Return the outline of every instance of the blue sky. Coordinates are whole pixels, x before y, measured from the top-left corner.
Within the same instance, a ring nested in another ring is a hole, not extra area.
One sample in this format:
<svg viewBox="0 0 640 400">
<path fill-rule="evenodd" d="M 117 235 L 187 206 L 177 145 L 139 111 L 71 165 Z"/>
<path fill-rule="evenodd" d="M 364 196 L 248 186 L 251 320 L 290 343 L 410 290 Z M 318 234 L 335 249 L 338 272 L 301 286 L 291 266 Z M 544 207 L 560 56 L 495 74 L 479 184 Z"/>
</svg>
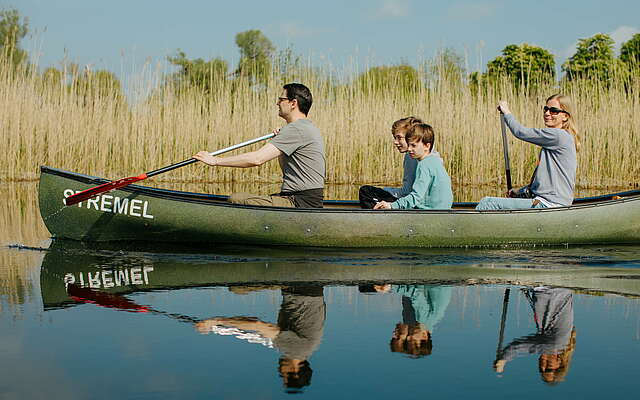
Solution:
<svg viewBox="0 0 640 400">
<path fill-rule="evenodd" d="M 160 62 L 180 48 L 191 58 L 224 57 L 233 67 L 239 56 L 234 41 L 235 34 L 248 29 L 260 29 L 279 49 L 291 45 L 295 52 L 310 57 L 316 62 L 327 62 L 339 69 L 355 58 L 359 64 L 392 64 L 404 61 L 414 64 L 433 55 L 439 47 L 452 47 L 467 56 L 469 70 L 481 69 L 508 44 L 524 42 L 544 47 L 554 53 L 558 65 L 573 53 L 577 40 L 600 32 L 612 35 L 618 45 L 640 31 L 640 0 L 542 0 L 534 1 L 512 0 L 455 0 L 447 1 L 389 0 L 351 1 L 335 0 L 286 2 L 282 1 L 126 0 L 0 0 L 0 8 L 16 8 L 23 16 L 28 17 L 31 33 L 22 46 L 38 59 L 39 66 L 57 65 L 65 56 L 71 61 L 84 65 L 112 70 L 120 75 L 140 71 L 146 62 Z"/>
</svg>

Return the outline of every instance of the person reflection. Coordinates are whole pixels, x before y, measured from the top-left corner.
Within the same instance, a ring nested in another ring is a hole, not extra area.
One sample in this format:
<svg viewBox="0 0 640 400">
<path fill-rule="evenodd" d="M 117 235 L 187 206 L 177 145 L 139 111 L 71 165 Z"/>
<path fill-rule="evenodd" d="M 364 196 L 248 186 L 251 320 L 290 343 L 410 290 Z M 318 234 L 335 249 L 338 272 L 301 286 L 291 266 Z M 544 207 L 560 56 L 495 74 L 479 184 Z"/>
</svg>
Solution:
<svg viewBox="0 0 640 400">
<path fill-rule="evenodd" d="M 573 302 L 573 293 L 570 289 L 538 287 L 539 288 L 526 288 L 522 290 L 532 308 L 534 321 L 537 329 L 536 333 L 515 339 L 501 351 L 499 351 L 493 368 L 499 373 L 503 372 L 507 363 L 522 353 L 539 354 L 538 367 L 542 380 L 549 384 L 556 384 L 563 381 L 568 373 L 571 360 L 575 349 L 576 333 L 574 325 Z"/>
<path fill-rule="evenodd" d="M 360 286 L 360 291 L 365 293 L 370 292 L 390 292 L 400 294 L 402 298 L 402 322 L 397 323 L 393 332 L 390 342 L 390 351 L 404 353 L 416 357 L 426 356 L 432 354 L 432 332 L 443 317 L 450 301 L 451 295 L 451 287 L 426 285 L 387 285 L 380 285 Z"/>
<path fill-rule="evenodd" d="M 196 323 L 196 329 L 203 334 L 212 332 L 222 334 L 231 334 L 254 343 L 260 343 L 269 347 L 275 347 L 282 353 L 278 363 L 278 369 L 284 385 L 288 389 L 297 390 L 310 385 L 313 371 L 308 360 L 321 343 L 326 315 L 326 307 L 324 299 L 322 286 L 301 286 L 299 287 L 281 287 L 282 301 L 278 317 L 277 324 L 267 323 L 253 317 L 218 317 L 209 319 Z M 244 290 L 239 288 L 229 288 L 234 292 L 238 293 Z"/>
</svg>

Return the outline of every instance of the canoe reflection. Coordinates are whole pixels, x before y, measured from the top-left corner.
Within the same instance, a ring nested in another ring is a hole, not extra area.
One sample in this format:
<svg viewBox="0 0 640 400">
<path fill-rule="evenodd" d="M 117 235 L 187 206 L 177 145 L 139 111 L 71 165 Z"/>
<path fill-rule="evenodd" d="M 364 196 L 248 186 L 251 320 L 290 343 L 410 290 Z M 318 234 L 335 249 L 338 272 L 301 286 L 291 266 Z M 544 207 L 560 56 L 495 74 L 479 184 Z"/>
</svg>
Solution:
<svg viewBox="0 0 640 400">
<path fill-rule="evenodd" d="M 320 344 L 323 333 L 326 314 L 326 305 L 324 299 L 322 286 L 310 286 L 288 287 L 281 287 L 282 299 L 277 324 L 262 321 L 252 317 L 218 317 L 205 320 L 195 324 L 197 330 L 203 334 L 212 333 L 230 334 L 228 329 L 235 330 L 235 336 L 278 349 L 282 355 L 278 362 L 280 375 L 284 385 L 288 389 L 300 389 L 311 384 L 312 371 L 309 361 L 310 357 Z M 234 287 L 229 289 L 238 293 L 240 288 Z"/>
<path fill-rule="evenodd" d="M 537 287 L 535 288 L 523 288 L 521 292 L 530 304 L 534 321 L 537 329 L 536 333 L 515 339 L 503 349 L 499 350 L 494 366 L 496 372 L 500 373 L 504 371 L 506 364 L 520 354 L 540 354 L 538 361 L 538 367 L 542 380 L 549 384 L 556 384 L 563 381 L 567 375 L 573 354 L 575 350 L 576 334 L 574 325 L 573 298 L 573 293 L 570 289 Z"/>
</svg>

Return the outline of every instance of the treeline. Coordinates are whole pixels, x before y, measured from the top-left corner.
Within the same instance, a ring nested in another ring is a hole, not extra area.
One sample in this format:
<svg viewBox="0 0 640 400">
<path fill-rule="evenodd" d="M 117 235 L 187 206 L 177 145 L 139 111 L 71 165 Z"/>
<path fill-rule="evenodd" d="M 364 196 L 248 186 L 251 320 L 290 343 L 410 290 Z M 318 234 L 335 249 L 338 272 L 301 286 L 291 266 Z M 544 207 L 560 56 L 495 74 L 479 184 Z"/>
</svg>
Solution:
<svg viewBox="0 0 640 400">
<path fill-rule="evenodd" d="M 431 59 L 416 67 L 404 63 L 372 67 L 350 79 L 346 85 L 368 94 L 376 94 L 390 89 L 410 94 L 422 89 L 436 87 L 440 81 L 455 82 L 468 86 L 473 90 L 483 88 L 506 79 L 514 85 L 528 90 L 537 88 L 539 84 L 560 81 L 561 84 L 586 79 L 607 87 L 614 81 L 623 82 L 632 78 L 640 63 L 640 33 L 621 45 L 620 55 L 616 58 L 613 39 L 605 34 L 599 33 L 591 37 L 579 40 L 575 53 L 561 66 L 562 78 L 556 77 L 556 65 L 554 55 L 544 48 L 527 44 L 510 44 L 503 49 L 500 55 L 487 63 L 486 72 L 470 72 L 466 70 L 464 57 L 452 49 L 442 49 Z M 312 74 L 316 79 L 327 80 L 336 87 L 345 86 L 345 80 L 337 78 L 334 74 L 310 67 L 290 48 L 278 50 L 260 30 L 250 30 L 236 34 L 235 39 L 240 55 L 238 65 L 232 69 L 227 61 L 219 57 L 207 60 L 200 58 L 190 58 L 180 49 L 166 59 L 176 71 L 164 77 L 160 88 L 156 88 L 154 95 L 164 92 L 169 85 L 174 93 L 181 93 L 197 90 L 207 94 L 220 90 L 233 90 L 239 84 L 260 88 L 268 86 L 269 81 L 283 81 L 299 80 Z M 40 73 L 29 63 L 27 52 L 20 47 L 20 42 L 29 32 L 28 19 L 20 16 L 16 9 L 0 11 L 0 40 L 3 56 L 9 59 L 15 73 L 36 74 L 44 82 L 79 95 L 86 103 L 98 97 L 111 96 L 121 102 L 125 102 L 121 82 L 112 71 L 98 70 L 64 61 L 57 67 L 49 66 Z"/>
</svg>

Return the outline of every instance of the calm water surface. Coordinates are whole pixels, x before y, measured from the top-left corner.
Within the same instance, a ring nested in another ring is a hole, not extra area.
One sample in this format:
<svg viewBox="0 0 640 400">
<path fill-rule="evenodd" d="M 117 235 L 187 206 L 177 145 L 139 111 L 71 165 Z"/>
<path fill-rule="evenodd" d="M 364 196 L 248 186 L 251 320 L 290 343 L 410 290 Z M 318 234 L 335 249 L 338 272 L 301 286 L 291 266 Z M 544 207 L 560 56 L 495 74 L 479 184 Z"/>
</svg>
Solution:
<svg viewBox="0 0 640 400">
<path fill-rule="evenodd" d="M 444 398 L 459 397 L 490 398 L 512 396 L 527 398 L 575 396 L 581 398 L 628 397 L 639 390 L 636 364 L 640 356 L 640 246 L 466 250 L 349 250 L 230 247 L 211 249 L 147 246 L 136 244 L 94 247 L 72 242 L 48 241 L 28 186 L 16 187 L 0 212 L 0 323 L 0 399 L 49 398 L 89 399 L 124 398 L 283 398 L 296 393 L 306 398 Z"/>
</svg>

